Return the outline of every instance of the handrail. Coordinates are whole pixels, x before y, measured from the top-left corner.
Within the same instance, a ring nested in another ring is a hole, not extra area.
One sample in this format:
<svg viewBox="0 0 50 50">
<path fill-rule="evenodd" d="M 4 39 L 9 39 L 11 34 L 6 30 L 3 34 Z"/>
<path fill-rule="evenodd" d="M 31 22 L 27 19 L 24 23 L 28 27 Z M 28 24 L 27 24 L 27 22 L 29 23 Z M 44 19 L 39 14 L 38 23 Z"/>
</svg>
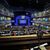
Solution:
<svg viewBox="0 0 50 50">
<path fill-rule="evenodd" d="M 0 36 L 0 38 L 26 38 L 37 37 L 37 34 L 34 34 L 30 35 L 25 35 L 13 36 Z M 43 34 L 43 37 L 48 37 L 49 36 L 50 38 L 50 34 Z"/>
</svg>

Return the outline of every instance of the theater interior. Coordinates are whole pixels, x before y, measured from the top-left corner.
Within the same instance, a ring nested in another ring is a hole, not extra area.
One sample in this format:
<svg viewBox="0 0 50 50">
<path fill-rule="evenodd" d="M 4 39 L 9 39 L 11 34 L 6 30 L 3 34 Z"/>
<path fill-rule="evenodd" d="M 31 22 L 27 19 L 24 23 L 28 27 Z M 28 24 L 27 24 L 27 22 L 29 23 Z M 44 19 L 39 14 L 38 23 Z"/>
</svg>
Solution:
<svg viewBox="0 0 50 50">
<path fill-rule="evenodd" d="M 11 49 L 16 50 L 50 50 L 50 0 L 0 0 L 0 49 L 8 50 L 10 49 L 13 50 Z"/>
</svg>

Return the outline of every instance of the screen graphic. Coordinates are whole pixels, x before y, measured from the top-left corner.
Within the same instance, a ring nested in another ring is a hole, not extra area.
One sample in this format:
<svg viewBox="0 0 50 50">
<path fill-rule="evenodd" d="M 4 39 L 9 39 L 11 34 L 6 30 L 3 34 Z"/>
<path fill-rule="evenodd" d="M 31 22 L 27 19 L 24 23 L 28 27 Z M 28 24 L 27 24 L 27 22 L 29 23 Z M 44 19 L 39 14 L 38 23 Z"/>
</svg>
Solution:
<svg viewBox="0 0 50 50">
<path fill-rule="evenodd" d="M 27 22 L 27 20 L 19 20 L 19 23 L 22 24 L 26 24 Z"/>
<path fill-rule="evenodd" d="M 22 16 L 17 16 L 15 17 L 14 18 L 14 25 L 19 26 L 27 26 L 31 25 L 31 17 L 27 16 L 26 15 L 23 19 Z"/>
</svg>

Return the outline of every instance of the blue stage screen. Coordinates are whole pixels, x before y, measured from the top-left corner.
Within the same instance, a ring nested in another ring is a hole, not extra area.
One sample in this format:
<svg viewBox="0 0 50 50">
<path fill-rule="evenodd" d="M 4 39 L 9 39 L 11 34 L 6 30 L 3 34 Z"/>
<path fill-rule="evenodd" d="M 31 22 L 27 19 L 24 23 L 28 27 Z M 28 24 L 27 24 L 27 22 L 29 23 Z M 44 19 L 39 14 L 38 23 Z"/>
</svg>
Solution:
<svg viewBox="0 0 50 50">
<path fill-rule="evenodd" d="M 26 24 L 27 22 L 27 20 L 19 20 L 19 23 L 22 24 Z"/>
<path fill-rule="evenodd" d="M 15 23 L 14 21 L 14 25 L 19 26 L 27 26 L 31 25 L 31 18 L 29 16 L 25 16 L 25 18 L 22 18 L 22 16 L 16 16 L 14 19 Z"/>
</svg>

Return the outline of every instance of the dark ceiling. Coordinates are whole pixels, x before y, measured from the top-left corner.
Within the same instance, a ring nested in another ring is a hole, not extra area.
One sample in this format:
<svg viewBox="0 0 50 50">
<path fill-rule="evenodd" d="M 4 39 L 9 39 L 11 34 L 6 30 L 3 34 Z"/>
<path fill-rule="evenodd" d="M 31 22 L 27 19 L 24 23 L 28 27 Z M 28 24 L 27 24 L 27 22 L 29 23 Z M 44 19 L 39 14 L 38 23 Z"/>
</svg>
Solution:
<svg viewBox="0 0 50 50">
<path fill-rule="evenodd" d="M 46 4 L 49 3 L 50 3 L 50 0 L 1 0 L 0 2 L 5 3 L 3 4 L 8 5 L 6 6 L 14 10 L 18 10 L 16 9 L 20 7 L 21 10 L 22 8 L 25 9 L 32 9 L 40 11 L 44 10 Z"/>
</svg>

